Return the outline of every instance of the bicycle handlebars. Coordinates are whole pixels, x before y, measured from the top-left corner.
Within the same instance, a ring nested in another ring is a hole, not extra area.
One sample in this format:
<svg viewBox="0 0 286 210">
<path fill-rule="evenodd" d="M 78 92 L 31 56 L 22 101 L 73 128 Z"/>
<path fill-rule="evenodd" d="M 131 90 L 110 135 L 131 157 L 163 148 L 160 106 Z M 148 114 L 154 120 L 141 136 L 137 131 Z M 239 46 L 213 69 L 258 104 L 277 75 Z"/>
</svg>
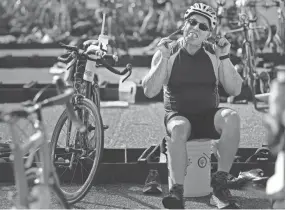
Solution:
<svg viewBox="0 0 286 210">
<path fill-rule="evenodd" d="M 262 29 L 266 29 L 266 27 L 264 26 L 250 26 L 250 23 L 255 23 L 257 21 L 257 17 L 253 18 L 255 19 L 250 19 L 246 17 L 244 18 L 240 18 L 240 20 L 238 21 L 229 21 L 230 24 L 238 25 L 242 24 L 242 26 L 236 29 L 230 30 L 225 32 L 226 34 L 231 33 L 239 32 L 243 31 L 247 29 L 248 30 Z"/>
<path fill-rule="evenodd" d="M 239 27 L 241 28 L 230 30 L 225 32 L 226 34 L 239 32 L 244 31 L 244 27 Z M 265 29 L 265 27 L 261 26 L 257 26 L 253 27 L 249 27 L 248 29 L 250 30 L 261 29 Z"/>
<path fill-rule="evenodd" d="M 89 54 L 75 46 L 67 45 L 60 43 L 61 46 L 71 52 L 69 53 L 67 58 L 59 57 L 58 56 L 58 61 L 62 62 L 67 64 L 68 63 L 72 61 L 74 58 L 75 60 L 80 56 L 81 56 L 88 60 L 93 61 L 97 63 L 101 64 L 107 69 L 113 73 L 119 75 L 123 75 L 129 72 L 129 73 L 123 80 L 123 82 L 131 75 L 132 71 L 132 66 L 131 64 L 127 64 L 124 70 L 122 71 L 117 70 L 106 62 L 105 59 L 110 59 L 110 58 L 117 62 L 118 58 L 116 55 L 110 54 L 105 54 L 100 57 L 102 58 L 98 58 L 96 59 L 89 56 L 94 54 L 89 53 Z"/>
<path fill-rule="evenodd" d="M 247 6 L 252 7 L 258 7 L 262 8 L 260 7 L 267 9 L 274 7 L 280 7 L 282 2 L 284 1 L 278 0 L 273 0 L 270 2 L 265 2 L 261 1 L 260 3 L 260 1 L 251 3 L 248 3 Z"/>
</svg>

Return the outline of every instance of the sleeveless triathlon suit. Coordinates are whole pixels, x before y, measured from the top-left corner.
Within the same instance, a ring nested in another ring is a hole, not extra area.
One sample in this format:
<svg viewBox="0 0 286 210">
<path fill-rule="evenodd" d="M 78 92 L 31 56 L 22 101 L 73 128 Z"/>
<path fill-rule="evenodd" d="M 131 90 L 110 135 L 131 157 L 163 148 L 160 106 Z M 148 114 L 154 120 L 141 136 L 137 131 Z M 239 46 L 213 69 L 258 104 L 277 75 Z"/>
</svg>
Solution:
<svg viewBox="0 0 286 210">
<path fill-rule="evenodd" d="M 219 100 L 218 87 L 213 64 L 211 58 L 203 46 L 194 55 L 190 55 L 185 48 L 180 48 L 174 53 L 170 57 L 172 68 L 168 83 L 164 88 L 164 107 L 166 112 L 164 122 L 165 120 L 165 126 L 171 118 L 175 116 L 182 116 L 188 119 L 191 124 L 191 139 L 196 138 L 219 138 L 219 135 L 215 129 L 214 124 L 214 118 L 215 114 L 218 110 Z"/>
</svg>

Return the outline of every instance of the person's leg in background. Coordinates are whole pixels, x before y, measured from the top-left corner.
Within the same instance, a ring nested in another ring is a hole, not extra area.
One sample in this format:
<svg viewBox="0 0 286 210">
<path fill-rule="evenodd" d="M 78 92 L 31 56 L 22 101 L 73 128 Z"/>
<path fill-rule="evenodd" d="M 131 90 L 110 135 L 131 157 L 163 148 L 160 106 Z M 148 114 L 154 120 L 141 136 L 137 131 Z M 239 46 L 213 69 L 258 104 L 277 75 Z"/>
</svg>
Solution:
<svg viewBox="0 0 286 210">
<path fill-rule="evenodd" d="M 163 204 L 165 208 L 173 208 L 180 209 L 184 208 L 183 195 L 184 189 L 183 189 L 185 174 L 187 163 L 187 156 L 186 143 L 191 134 L 191 125 L 188 119 L 182 116 L 173 116 L 171 119 L 167 120 L 166 125 L 167 131 L 171 137 L 166 141 L 167 147 L 168 161 L 169 175 L 171 179 L 173 184 L 170 190 L 170 194 L 163 198 Z"/>
</svg>

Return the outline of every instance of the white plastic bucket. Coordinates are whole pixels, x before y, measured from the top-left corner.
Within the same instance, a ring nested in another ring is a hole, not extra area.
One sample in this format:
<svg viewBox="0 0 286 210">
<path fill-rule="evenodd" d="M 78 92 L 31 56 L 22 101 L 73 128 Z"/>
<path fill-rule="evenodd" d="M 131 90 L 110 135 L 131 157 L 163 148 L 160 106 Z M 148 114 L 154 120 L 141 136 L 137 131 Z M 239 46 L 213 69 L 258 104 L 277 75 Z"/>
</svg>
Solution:
<svg viewBox="0 0 286 210">
<path fill-rule="evenodd" d="M 188 165 L 186 169 L 184 185 L 184 197 L 200 197 L 209 195 L 211 192 L 211 188 L 210 184 L 211 180 L 211 165 L 210 161 L 211 155 L 211 139 L 193 139 L 195 140 L 188 141 L 186 147 L 187 145 L 188 161 Z M 169 176 L 169 189 L 173 184 L 171 179 Z"/>
<path fill-rule="evenodd" d="M 121 81 L 123 80 L 125 76 L 124 76 L 120 78 L 119 85 L 119 100 L 122 101 L 126 101 L 130 103 L 135 103 L 136 90 L 137 86 L 135 82 L 128 80 L 127 80 L 123 82 Z"/>
</svg>

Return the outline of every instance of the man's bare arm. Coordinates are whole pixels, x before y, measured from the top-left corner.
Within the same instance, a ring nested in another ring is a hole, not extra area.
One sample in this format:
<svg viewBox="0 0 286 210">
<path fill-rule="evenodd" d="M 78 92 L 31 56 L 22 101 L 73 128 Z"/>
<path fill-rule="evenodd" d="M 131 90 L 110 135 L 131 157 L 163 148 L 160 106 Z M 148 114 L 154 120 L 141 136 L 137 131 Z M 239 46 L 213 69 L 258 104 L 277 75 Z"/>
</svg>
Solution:
<svg viewBox="0 0 286 210">
<path fill-rule="evenodd" d="M 227 93 L 233 96 L 236 96 L 240 94 L 243 80 L 242 79 L 235 69 L 230 59 L 226 59 L 222 61 L 221 62 L 219 68 L 219 79 L 222 84 L 224 88 Z"/>
<path fill-rule="evenodd" d="M 166 82 L 168 74 L 167 70 L 168 58 L 164 58 L 159 50 L 154 54 L 152 61 L 150 70 L 148 73 L 144 78 L 142 83 L 144 91 L 144 93 L 148 98 L 152 98 L 156 96 L 161 90 L 163 86 Z"/>
</svg>

